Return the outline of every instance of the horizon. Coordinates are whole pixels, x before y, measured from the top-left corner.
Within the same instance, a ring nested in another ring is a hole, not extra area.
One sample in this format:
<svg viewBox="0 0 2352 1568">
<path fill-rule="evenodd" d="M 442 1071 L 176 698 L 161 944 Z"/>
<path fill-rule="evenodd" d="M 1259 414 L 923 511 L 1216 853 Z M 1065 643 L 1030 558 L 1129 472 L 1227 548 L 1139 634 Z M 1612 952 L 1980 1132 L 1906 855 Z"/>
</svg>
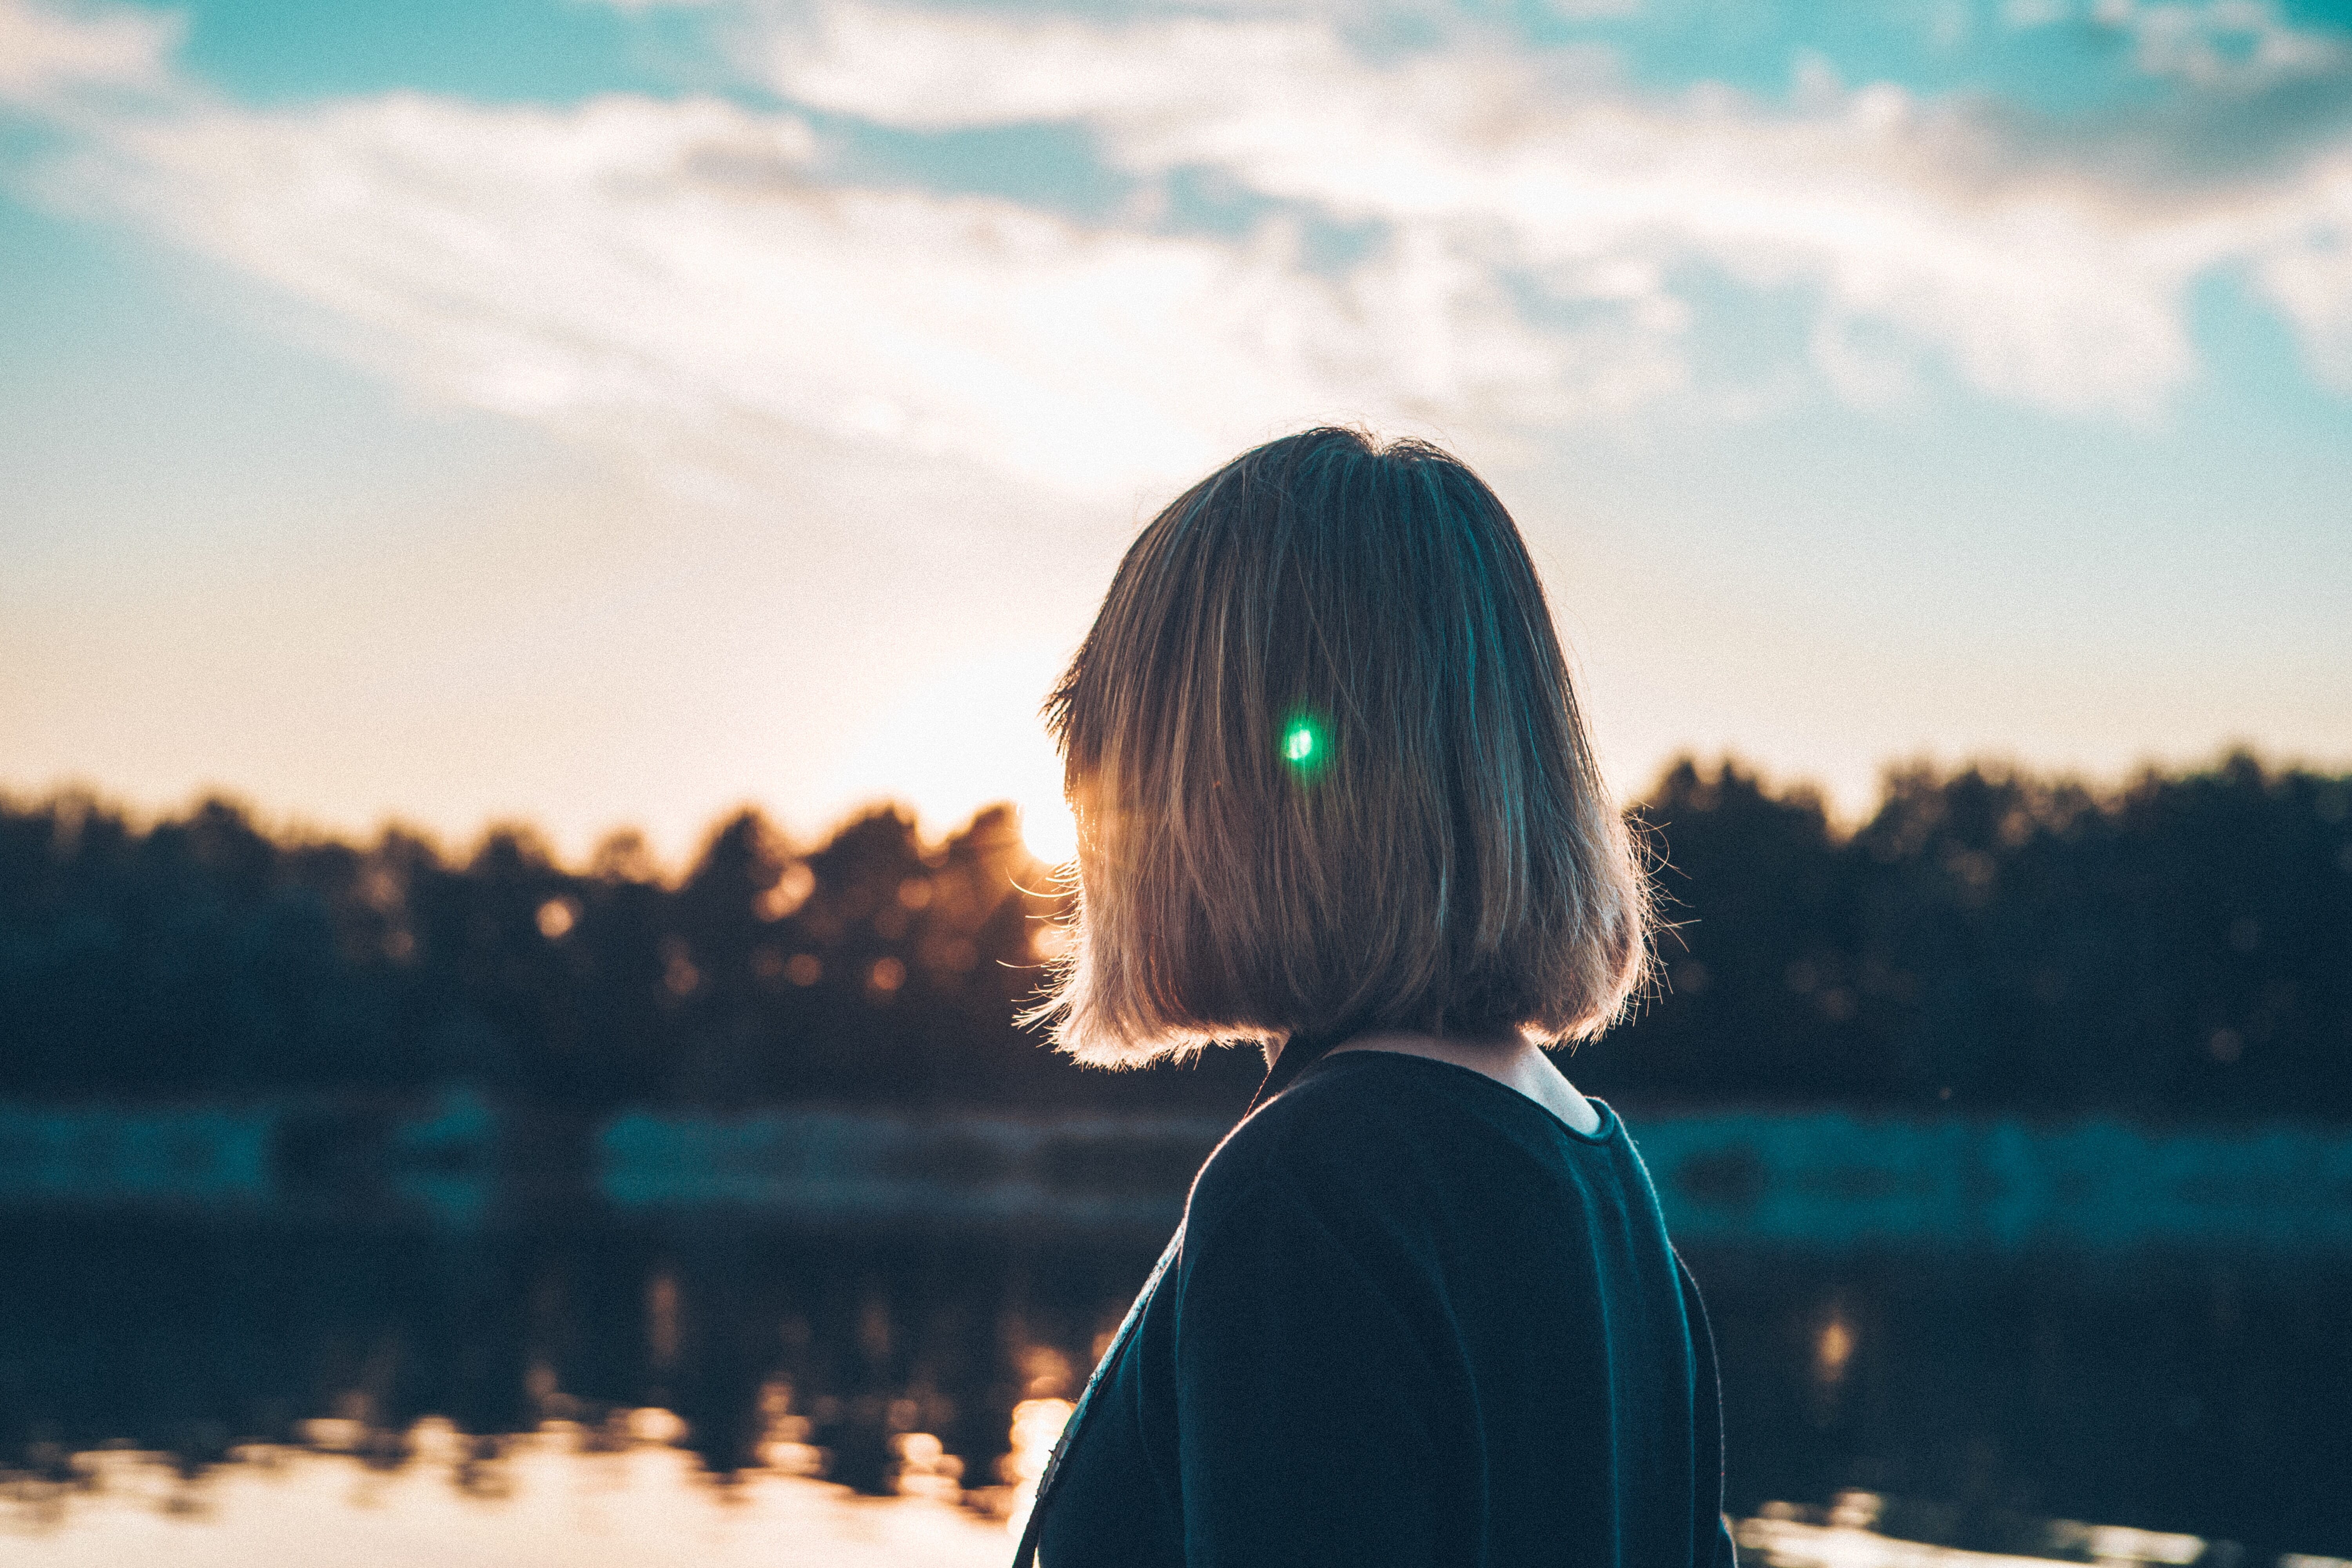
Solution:
<svg viewBox="0 0 2352 1568">
<path fill-rule="evenodd" d="M 559 839 L 527 816 L 492 817 L 455 833 L 394 812 L 363 825 L 327 823 L 297 812 L 276 811 L 242 791 L 202 785 L 176 803 L 151 806 L 77 779 L 29 790 L 0 779 L 0 811 L 26 811 L 77 796 L 143 833 L 217 802 L 233 808 L 258 832 L 280 844 L 344 843 L 363 848 L 396 833 L 418 840 L 450 865 L 464 865 L 498 835 L 514 834 L 545 849 L 551 867 L 568 876 L 585 875 L 599 848 L 627 838 L 641 844 L 653 880 L 670 885 L 686 877 L 722 829 L 748 812 L 778 835 L 794 859 L 820 848 L 856 822 L 888 813 L 910 823 L 926 854 L 971 831 L 982 816 L 1009 811 L 1031 858 L 1048 867 L 1066 867 L 1076 854 L 1045 852 L 1068 842 L 1066 818 L 1034 835 L 1025 822 L 1022 803 L 1010 797 L 983 801 L 960 817 L 938 820 L 902 798 L 877 795 L 817 826 L 784 818 L 766 802 L 744 797 L 715 808 L 686 840 L 675 846 L 656 840 L 638 825 L 614 822 L 578 844 Z M 1865 827 L 1889 800 L 1889 785 L 1900 776 L 1917 773 L 1940 781 L 1975 773 L 1995 783 L 2016 781 L 2053 790 L 2079 787 L 2095 804 L 2109 805 L 2142 782 L 2218 775 L 2241 757 L 2252 761 L 2269 782 L 2293 775 L 2352 782 L 2352 765 L 2333 766 L 2231 743 L 2184 764 L 2150 759 L 2107 776 L 2044 769 L 1998 757 L 1893 759 L 1881 768 L 1876 790 L 1863 810 L 1851 810 L 1813 780 L 1781 775 L 1733 753 L 1678 753 L 1664 760 L 1639 790 L 1616 795 L 1621 810 L 1636 811 L 1649 804 L 1676 769 L 1690 765 L 1705 780 L 1727 768 L 1778 802 L 1811 799 L 1821 807 L 1831 837 L 1843 842 Z"/>
</svg>

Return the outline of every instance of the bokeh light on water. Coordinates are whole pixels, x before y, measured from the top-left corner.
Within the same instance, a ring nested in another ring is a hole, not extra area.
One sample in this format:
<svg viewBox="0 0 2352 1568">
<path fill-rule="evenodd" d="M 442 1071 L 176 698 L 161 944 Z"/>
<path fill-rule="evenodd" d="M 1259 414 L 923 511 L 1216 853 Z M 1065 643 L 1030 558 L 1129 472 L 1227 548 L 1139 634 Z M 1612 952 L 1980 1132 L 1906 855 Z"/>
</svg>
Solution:
<svg viewBox="0 0 2352 1568">
<path fill-rule="evenodd" d="M 75 1456 L 63 1478 L 12 1482 L 0 1510 L 0 1554 L 21 1568 L 121 1568 L 126 1563 L 190 1568 L 245 1568 L 262 1563 L 338 1563 L 374 1568 L 518 1568 L 629 1566 L 633 1568 L 901 1568 L 1003 1564 L 1008 1554 L 1003 1521 L 943 1498 L 929 1484 L 938 1440 L 913 1434 L 901 1445 L 918 1469 L 898 1497 L 871 1499 L 784 1468 L 749 1469 L 723 1485 L 712 1481 L 691 1453 L 657 1438 L 610 1439 L 566 1422 L 501 1440 L 490 1458 L 442 1418 L 427 1418 L 405 1433 L 412 1458 L 396 1468 L 318 1448 L 256 1445 L 237 1449 L 234 1461 L 189 1479 L 165 1457 L 120 1449 Z M 624 1423 L 625 1431 L 676 1432 L 677 1416 L 650 1409 Z"/>
<path fill-rule="evenodd" d="M 1001 1472 L 1013 1489 L 1007 1521 L 1016 1533 L 1024 1524 L 1034 1505 L 1039 1483 L 1055 1444 L 1076 1408 L 1072 1402 L 1058 1398 L 1026 1399 L 1014 1407 L 1012 1427 L 1012 1448 L 1001 1463 Z"/>
</svg>

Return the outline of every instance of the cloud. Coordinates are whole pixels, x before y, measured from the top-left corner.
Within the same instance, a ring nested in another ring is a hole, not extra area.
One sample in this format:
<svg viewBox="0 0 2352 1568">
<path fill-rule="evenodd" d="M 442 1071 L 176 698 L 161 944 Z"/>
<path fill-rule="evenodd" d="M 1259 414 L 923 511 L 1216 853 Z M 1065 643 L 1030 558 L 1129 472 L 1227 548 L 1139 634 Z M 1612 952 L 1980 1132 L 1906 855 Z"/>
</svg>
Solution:
<svg viewBox="0 0 2352 1568">
<path fill-rule="evenodd" d="M 1978 98 L 1924 102 L 1896 86 L 1812 82 L 1793 109 L 1704 87 L 1678 95 L 1638 94 L 1585 71 L 1570 79 L 1472 33 L 1382 62 L 1320 22 L 1183 18 L 1118 25 L 842 4 L 825 9 L 821 27 L 781 33 L 769 58 L 772 81 L 793 101 L 888 124 L 934 130 L 1066 119 L 1092 128 L 1109 159 L 1138 176 L 1209 168 L 1266 197 L 1447 245 L 1502 274 L 1516 268 L 1567 300 L 1616 301 L 1659 329 L 1682 319 L 1666 279 L 1693 260 L 1755 286 L 1808 284 L 1821 298 L 1817 345 L 1849 342 L 1856 326 L 1887 326 L 1937 350 L 1982 391 L 2069 413 L 2148 412 L 2194 372 L 2183 304 L 2189 281 L 2219 268 L 2250 265 L 2298 326 L 2323 371 L 2333 365 L 2331 247 L 2348 216 L 2341 190 L 2352 139 L 2337 135 L 2284 169 L 2196 185 L 2134 177 L 2162 158 L 2158 134 L 2234 115 L 2242 130 L 2263 121 L 2263 108 L 2303 102 L 2302 129 L 2330 128 L 2317 103 L 2352 95 L 2345 55 L 2326 41 L 2259 29 L 2248 72 L 2199 112 L 2110 117 L 2086 159 L 2055 157 L 2056 132 Z M 2149 66 L 2202 80 L 2213 48 L 2146 7 L 2129 14 L 2151 42 Z M 1593 288 L 1602 279 L 1645 280 L 1630 297 Z M 1828 347 L 1821 368 L 1843 381 L 1840 353 Z M 2136 172 L 2123 149 L 2152 147 Z"/>
<path fill-rule="evenodd" d="M 40 185 L 57 200 L 114 213 L 307 304 L 317 331 L 406 386 L 528 420 L 683 476 L 769 488 L 849 452 L 877 473 L 901 454 L 1075 496 L 1134 497 L 1197 472 L 1244 442 L 1315 419 L 1536 437 L 1695 392 L 1693 270 L 1811 300 L 1811 363 L 1828 384 L 1859 402 L 1903 396 L 1927 353 L 1989 394 L 2073 414 L 2146 413 L 2195 372 L 2183 301 L 2194 279 L 2239 268 L 2298 326 L 2322 374 L 2352 385 L 2346 235 L 2352 230 L 2352 142 L 2339 138 L 2278 169 L 2168 184 L 2067 160 L 1981 100 L 1923 101 L 1889 84 L 1850 89 L 1817 70 L 1795 106 L 1767 105 L 1715 87 L 1664 95 L 1624 88 L 1592 51 L 1532 55 L 1458 27 L 1411 47 L 1371 48 L 1313 16 L 1093 21 L 835 5 L 813 26 L 771 20 L 761 58 L 785 108 L 621 94 L 562 108 L 490 106 L 405 91 L 265 110 L 226 100 L 173 70 L 168 17 L 0 1 L 0 100 L 65 134 Z M 1052 121 L 1083 128 L 1103 158 L 1151 188 L 1204 171 L 1253 195 L 1263 214 L 1241 235 L 1189 229 L 1144 207 L 1096 223 L 1005 198 L 847 177 L 840 142 L 859 122 L 929 132 Z M 1359 255 L 1318 258 L 1311 237 L 1336 223 L 1372 237 Z M 2261 91 L 2335 68 L 2286 49 Z"/>
<path fill-rule="evenodd" d="M 2029 30 L 2055 26 L 2126 58 L 2137 78 L 2161 79 L 2169 90 L 2147 93 L 2144 79 L 2108 105 L 2047 116 L 1982 100 L 1974 108 L 1986 139 L 2018 173 L 2084 174 L 2149 197 L 2214 190 L 2294 173 L 2306 160 L 2352 140 L 2352 34 L 2292 27 L 2268 0 L 2208 0 L 2203 4 L 2048 0 L 2011 21 Z"/>
<path fill-rule="evenodd" d="M 120 9 L 79 14 L 12 1 L 0 5 L 0 103 L 56 111 L 97 90 L 127 89 L 152 92 L 163 88 L 169 79 L 168 59 L 183 31 L 176 16 Z"/>
<path fill-rule="evenodd" d="M 2344 66 L 2347 46 L 2338 36 L 2290 25 L 2274 0 L 2090 0 L 2086 20 L 2130 39 L 2137 68 L 2149 75 L 2181 79 L 2201 87 L 2257 88 L 2284 77 L 2306 77 Z M 2072 7 L 2057 4 L 2040 22 L 2075 21 Z"/>
<path fill-rule="evenodd" d="M 2255 264 L 2254 276 L 2264 292 L 2300 330 L 2315 372 L 2336 389 L 2352 395 L 2352 158 L 2337 159 L 2327 171 L 2333 198 L 2326 213 L 2316 213 L 2284 242 L 2267 250 Z"/>
<path fill-rule="evenodd" d="M 57 198 L 115 212 L 310 305 L 339 346 L 408 384 L 668 463 L 764 479 L 806 457 L 806 443 L 944 458 L 1069 494 L 1119 495 L 1198 472 L 1244 441 L 1314 418 L 1554 420 L 1675 378 L 1672 359 L 1608 333 L 1531 333 L 1495 280 L 1441 243 L 1407 243 L 1335 279 L 1301 264 L 1297 237 L 1276 225 L 1242 241 L 1095 228 L 992 197 L 846 185 L 824 178 L 823 147 L 802 118 L 715 100 L 612 96 L 564 109 L 489 107 L 406 92 L 266 112 L 226 102 L 165 77 L 145 103 L 86 119 L 73 153 L 43 176 Z M 36 18 L 92 56 L 124 29 L 111 15 L 69 24 L 16 2 L 0 16 Z"/>
</svg>

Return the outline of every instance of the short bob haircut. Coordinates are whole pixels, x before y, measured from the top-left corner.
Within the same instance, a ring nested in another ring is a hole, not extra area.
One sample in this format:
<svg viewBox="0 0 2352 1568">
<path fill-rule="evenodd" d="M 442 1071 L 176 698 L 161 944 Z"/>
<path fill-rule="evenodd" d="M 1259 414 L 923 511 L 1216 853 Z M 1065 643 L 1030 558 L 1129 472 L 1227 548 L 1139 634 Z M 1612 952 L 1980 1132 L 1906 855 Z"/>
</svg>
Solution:
<svg viewBox="0 0 2352 1568">
<path fill-rule="evenodd" d="M 1649 895 L 1633 841 L 1600 781 L 1538 574 L 1515 524 L 1493 492 L 1456 458 L 1419 441 L 1381 445 L 1353 429 L 1316 428 L 1251 449 L 1181 495 L 1142 531 L 1119 565 L 1097 620 L 1046 704 L 1079 831 L 1075 937 L 1029 1018 L 1078 1060 L 1116 1068 L 1192 1055 L 1203 1046 L 1407 1029 L 1462 1038 L 1522 1034 L 1546 1046 L 1594 1035 L 1620 1014 L 1645 971 Z"/>
</svg>

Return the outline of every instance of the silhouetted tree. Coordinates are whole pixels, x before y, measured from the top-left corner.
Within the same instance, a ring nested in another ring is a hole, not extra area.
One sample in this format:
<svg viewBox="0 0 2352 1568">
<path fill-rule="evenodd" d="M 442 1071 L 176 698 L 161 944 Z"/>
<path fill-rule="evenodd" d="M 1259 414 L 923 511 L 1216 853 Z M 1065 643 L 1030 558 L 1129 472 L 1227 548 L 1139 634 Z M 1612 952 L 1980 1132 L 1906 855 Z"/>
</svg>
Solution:
<svg viewBox="0 0 2352 1568">
<path fill-rule="evenodd" d="M 1009 808 L 993 808 L 935 846 L 896 809 L 862 814 L 804 855 L 751 808 L 720 822 L 682 879 L 667 883 L 634 835 L 607 839 L 582 871 L 566 870 L 528 828 L 495 828 L 461 864 L 399 828 L 366 847 L 260 830 L 236 805 L 214 798 L 144 829 L 83 792 L 0 803 L 0 1091 L 83 1096 L 415 1093 L 460 1082 L 577 1117 L 628 1102 L 1075 1105 L 1238 1110 L 1260 1073 L 1254 1052 L 1214 1052 L 1196 1069 L 1129 1075 L 1080 1071 L 1011 1021 L 1038 983 L 1066 894 L 1022 847 Z M 1897 769 L 1870 820 L 1845 835 L 1807 788 L 1775 789 L 1735 763 L 1674 764 L 1640 808 L 1664 900 L 1658 984 L 1632 1023 L 1578 1055 L 1579 1081 L 1612 1095 L 1685 1099 L 1792 1099 L 2047 1109 L 2352 1116 L 2352 779 L 2265 767 L 2242 752 L 2202 773 L 2141 775 L 2111 793 L 2009 771 Z"/>
</svg>

